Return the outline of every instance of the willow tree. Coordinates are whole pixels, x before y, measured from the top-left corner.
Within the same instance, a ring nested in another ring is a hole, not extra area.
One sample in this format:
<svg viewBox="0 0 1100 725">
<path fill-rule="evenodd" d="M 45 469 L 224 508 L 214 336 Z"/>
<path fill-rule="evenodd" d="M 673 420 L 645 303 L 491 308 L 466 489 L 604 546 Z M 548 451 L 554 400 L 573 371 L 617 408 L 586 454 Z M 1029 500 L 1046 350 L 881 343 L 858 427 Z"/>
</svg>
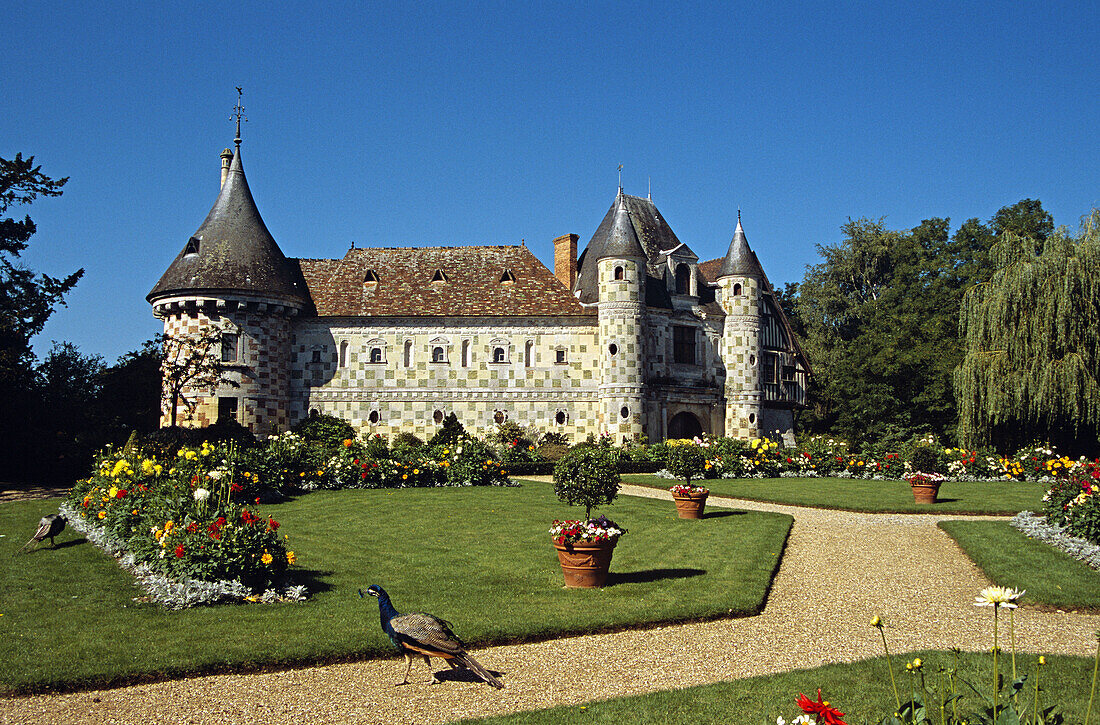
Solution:
<svg viewBox="0 0 1100 725">
<path fill-rule="evenodd" d="M 953 374 L 959 410 L 959 436 L 964 445 L 1017 444 L 1032 439 L 1072 441 L 1096 451 L 1095 431 L 1100 427 L 1100 294 L 1100 210 L 1094 209 L 1083 221 L 1077 237 L 1061 229 L 1049 235 L 1038 253 L 1033 238 L 1005 232 L 991 250 L 996 269 L 990 280 L 974 286 L 964 295 L 960 317 L 960 334 L 965 340 L 965 355 Z"/>
</svg>

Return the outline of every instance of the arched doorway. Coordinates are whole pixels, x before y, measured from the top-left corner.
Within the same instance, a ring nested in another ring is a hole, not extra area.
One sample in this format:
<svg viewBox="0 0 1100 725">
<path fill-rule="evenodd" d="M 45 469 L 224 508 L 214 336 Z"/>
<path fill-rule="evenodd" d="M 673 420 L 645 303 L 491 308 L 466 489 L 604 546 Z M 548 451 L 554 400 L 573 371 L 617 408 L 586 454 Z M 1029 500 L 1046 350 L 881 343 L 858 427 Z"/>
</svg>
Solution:
<svg viewBox="0 0 1100 725">
<path fill-rule="evenodd" d="M 703 432 L 703 428 L 697 417 L 691 413 L 687 412 L 680 412 L 671 418 L 668 424 L 668 438 L 673 439 L 689 439 L 697 436 L 701 436 Z"/>
</svg>

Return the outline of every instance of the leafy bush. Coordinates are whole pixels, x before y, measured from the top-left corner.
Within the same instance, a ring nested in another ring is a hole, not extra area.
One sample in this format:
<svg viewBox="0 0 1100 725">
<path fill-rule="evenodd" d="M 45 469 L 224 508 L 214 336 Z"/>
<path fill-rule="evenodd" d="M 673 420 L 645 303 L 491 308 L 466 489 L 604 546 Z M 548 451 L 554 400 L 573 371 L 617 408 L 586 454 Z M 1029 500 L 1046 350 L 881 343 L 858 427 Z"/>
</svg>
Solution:
<svg viewBox="0 0 1100 725">
<path fill-rule="evenodd" d="M 546 432 L 539 440 L 538 442 L 540 446 L 551 445 L 558 445 L 568 447 L 569 443 L 568 437 L 566 434 L 557 432 Z"/>
<path fill-rule="evenodd" d="M 445 417 L 440 428 L 427 443 L 428 447 L 447 446 L 454 446 L 467 435 L 463 425 L 457 418 L 456 414 L 452 412 Z"/>
<path fill-rule="evenodd" d="M 551 442 L 543 441 L 539 446 L 537 450 L 539 457 L 547 461 L 555 462 L 567 453 L 569 449 L 569 445 L 558 442 Z"/>
<path fill-rule="evenodd" d="M 668 445 L 668 452 L 666 462 L 666 467 L 674 476 L 684 479 L 686 485 L 690 486 L 691 480 L 702 476 L 706 465 L 706 458 L 702 449 L 691 440 L 669 440 Z"/>
<path fill-rule="evenodd" d="M 414 434 L 409 432 L 397 433 L 393 440 L 392 447 L 395 451 L 398 449 L 405 449 L 420 448 L 424 446 L 424 441 Z"/>
<path fill-rule="evenodd" d="M 911 470 L 928 473 L 943 473 L 944 466 L 942 466 L 939 456 L 933 446 L 923 445 L 914 448 L 910 457 L 909 462 Z"/>
<path fill-rule="evenodd" d="M 325 414 L 312 414 L 308 417 L 291 428 L 292 432 L 298 434 L 308 443 L 315 443 L 329 450 L 335 450 L 347 439 L 354 439 L 356 435 L 356 430 L 350 423 L 336 416 Z"/>
<path fill-rule="evenodd" d="M 621 478 L 618 470 L 620 455 L 618 450 L 598 446 L 586 447 L 577 446 L 560 459 L 555 466 L 554 473 L 555 492 L 559 499 L 571 506 L 576 504 L 584 506 L 586 510 L 585 520 L 591 519 L 591 508 L 612 503 L 619 491 Z"/>
</svg>

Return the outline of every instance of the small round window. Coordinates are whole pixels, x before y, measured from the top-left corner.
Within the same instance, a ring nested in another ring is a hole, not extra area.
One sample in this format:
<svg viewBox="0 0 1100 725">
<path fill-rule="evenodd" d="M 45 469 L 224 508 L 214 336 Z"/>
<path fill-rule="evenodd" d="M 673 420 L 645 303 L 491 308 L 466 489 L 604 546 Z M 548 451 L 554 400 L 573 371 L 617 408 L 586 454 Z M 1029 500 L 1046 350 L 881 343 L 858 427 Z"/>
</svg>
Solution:
<svg viewBox="0 0 1100 725">
<path fill-rule="evenodd" d="M 755 365 L 756 363 L 756 359 L 755 355 L 750 355 L 749 361 L 750 365 Z"/>
<path fill-rule="evenodd" d="M 565 411 L 558 411 L 555 416 L 555 420 L 558 425 L 562 425 L 566 423 L 567 417 Z"/>
<path fill-rule="evenodd" d="M 498 410 L 494 412 L 493 420 L 497 425 L 502 424 L 506 420 L 506 416 L 503 411 Z"/>
<path fill-rule="evenodd" d="M 444 413 L 440 410 L 436 409 L 434 413 L 433 419 L 436 424 L 441 424 L 444 418 Z"/>
<path fill-rule="evenodd" d="M 613 343 L 609 345 L 608 350 L 611 355 L 616 355 L 618 351 L 618 346 Z"/>
<path fill-rule="evenodd" d="M 380 413 L 376 410 L 369 413 L 368 419 L 371 424 L 377 424 L 380 419 Z"/>
<path fill-rule="evenodd" d="M 750 425 L 751 424 L 755 424 L 756 418 L 756 417 L 755 413 L 750 413 L 748 417 Z"/>
<path fill-rule="evenodd" d="M 623 406 L 620 411 L 620 416 L 624 419 L 628 418 L 630 413 L 628 406 Z"/>
</svg>

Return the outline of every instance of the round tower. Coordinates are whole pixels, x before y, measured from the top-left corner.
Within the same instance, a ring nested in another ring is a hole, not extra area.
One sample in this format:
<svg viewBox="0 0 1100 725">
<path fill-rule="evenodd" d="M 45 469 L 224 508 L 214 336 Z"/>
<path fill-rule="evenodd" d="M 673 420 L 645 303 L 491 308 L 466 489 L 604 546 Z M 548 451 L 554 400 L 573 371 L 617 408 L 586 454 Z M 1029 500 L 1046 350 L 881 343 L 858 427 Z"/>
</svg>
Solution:
<svg viewBox="0 0 1100 725">
<path fill-rule="evenodd" d="M 633 227 L 620 189 L 616 202 L 617 206 L 610 231 L 595 259 L 598 273 L 598 325 L 601 350 L 601 379 L 599 390 L 604 428 L 617 444 L 644 436 L 646 428 L 644 400 L 645 346 L 645 296 L 646 258 Z"/>
<path fill-rule="evenodd" d="M 161 426 L 173 423 L 194 427 L 206 426 L 222 418 L 233 418 L 260 436 L 287 429 L 290 422 L 291 319 L 309 304 L 303 280 L 295 265 L 284 256 L 261 218 L 241 166 L 239 123 L 235 153 L 222 155 L 222 186 L 215 204 L 198 230 L 192 236 L 147 297 L 155 316 L 163 320 L 166 338 L 197 340 L 201 333 L 213 331 L 207 354 L 220 362 L 231 384 L 185 388 L 175 411 L 164 410 Z"/>
<path fill-rule="evenodd" d="M 717 279 L 720 290 L 720 303 L 726 314 L 721 342 L 721 357 L 725 365 L 725 415 L 724 432 L 727 437 L 754 438 L 760 435 L 763 394 L 760 377 L 761 353 L 761 328 L 760 299 L 763 274 L 758 261 L 748 245 L 741 223 L 739 211 L 735 232 Z"/>
</svg>

